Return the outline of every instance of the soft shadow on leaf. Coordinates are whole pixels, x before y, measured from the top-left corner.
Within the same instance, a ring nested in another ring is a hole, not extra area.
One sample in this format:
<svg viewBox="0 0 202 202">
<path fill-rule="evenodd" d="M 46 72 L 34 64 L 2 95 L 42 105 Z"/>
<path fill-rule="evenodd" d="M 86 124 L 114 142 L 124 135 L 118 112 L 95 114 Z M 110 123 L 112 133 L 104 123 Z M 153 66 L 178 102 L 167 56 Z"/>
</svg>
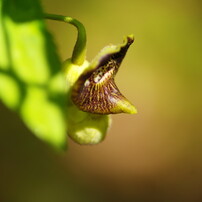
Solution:
<svg viewBox="0 0 202 202">
<path fill-rule="evenodd" d="M 56 53 L 54 44 L 50 35 L 47 31 L 42 16 L 42 12 L 38 1 L 34 0 L 20 0 L 16 1 L 8 0 L 6 1 L 0 1 L 0 41 L 2 44 L 0 47 L 0 53 L 1 57 L 0 62 L 0 98 L 4 104 L 18 112 L 22 119 L 34 134 L 57 148 L 64 148 L 66 144 L 65 101 L 64 80 L 63 75 L 61 72 L 61 63 Z"/>
</svg>

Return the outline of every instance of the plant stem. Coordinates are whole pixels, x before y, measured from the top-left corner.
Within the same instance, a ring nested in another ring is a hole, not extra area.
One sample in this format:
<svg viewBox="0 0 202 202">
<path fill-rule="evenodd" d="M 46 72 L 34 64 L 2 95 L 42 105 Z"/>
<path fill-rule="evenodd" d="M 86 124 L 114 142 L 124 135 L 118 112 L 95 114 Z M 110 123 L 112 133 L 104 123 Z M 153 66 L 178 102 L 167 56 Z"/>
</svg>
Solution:
<svg viewBox="0 0 202 202">
<path fill-rule="evenodd" d="M 85 28 L 83 24 L 77 20 L 70 17 L 63 16 L 61 15 L 50 14 L 46 14 L 44 15 L 46 19 L 54 20 L 68 23 L 73 25 L 76 27 L 78 32 L 76 44 L 75 43 L 74 49 L 72 55 L 72 59 L 71 57 L 72 63 L 73 63 L 77 65 L 82 65 L 85 59 L 86 55 L 86 32 Z"/>
</svg>

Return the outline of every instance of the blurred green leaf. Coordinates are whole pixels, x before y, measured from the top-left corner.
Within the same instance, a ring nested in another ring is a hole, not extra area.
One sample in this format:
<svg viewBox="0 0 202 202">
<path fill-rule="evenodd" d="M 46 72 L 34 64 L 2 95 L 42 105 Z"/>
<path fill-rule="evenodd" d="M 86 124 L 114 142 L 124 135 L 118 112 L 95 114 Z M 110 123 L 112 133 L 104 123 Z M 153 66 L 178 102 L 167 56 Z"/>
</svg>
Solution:
<svg viewBox="0 0 202 202">
<path fill-rule="evenodd" d="M 57 148 L 63 148 L 66 144 L 65 102 L 64 79 L 61 71 L 61 64 L 55 51 L 55 47 L 50 36 L 45 27 L 43 20 L 43 13 L 37 0 L 0 0 L 0 98 L 5 105 L 19 113 L 19 114 L 25 123 L 35 135 L 49 143 Z"/>
</svg>

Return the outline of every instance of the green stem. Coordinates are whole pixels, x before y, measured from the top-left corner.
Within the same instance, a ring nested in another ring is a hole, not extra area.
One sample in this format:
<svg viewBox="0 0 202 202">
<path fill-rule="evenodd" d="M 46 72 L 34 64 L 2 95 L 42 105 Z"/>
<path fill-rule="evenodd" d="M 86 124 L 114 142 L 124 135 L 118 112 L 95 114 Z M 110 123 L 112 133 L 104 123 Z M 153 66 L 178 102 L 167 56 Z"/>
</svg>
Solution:
<svg viewBox="0 0 202 202">
<path fill-rule="evenodd" d="M 76 27 L 78 32 L 76 44 L 75 43 L 74 49 L 72 55 L 72 59 L 71 57 L 72 63 L 73 63 L 77 65 L 82 65 L 85 59 L 86 55 L 86 33 L 85 28 L 83 24 L 77 20 L 70 17 L 63 16 L 61 15 L 50 14 L 46 14 L 44 15 L 46 19 L 54 20 L 59 21 L 65 22 L 73 25 Z"/>
</svg>

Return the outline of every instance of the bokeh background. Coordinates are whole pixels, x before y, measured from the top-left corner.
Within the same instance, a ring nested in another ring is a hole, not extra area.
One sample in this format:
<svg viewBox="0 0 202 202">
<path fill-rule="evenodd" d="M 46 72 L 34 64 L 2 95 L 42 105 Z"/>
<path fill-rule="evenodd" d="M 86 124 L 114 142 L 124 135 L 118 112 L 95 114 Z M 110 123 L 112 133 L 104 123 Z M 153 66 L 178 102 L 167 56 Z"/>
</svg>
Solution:
<svg viewBox="0 0 202 202">
<path fill-rule="evenodd" d="M 126 97 L 134 103 L 138 110 L 138 115 L 128 115 L 122 114 L 113 116 L 113 124 L 105 140 L 97 146 L 80 146 L 69 139 L 69 149 L 61 154 L 57 153 L 30 133 L 16 114 L 10 111 L 0 104 L 0 131 L 1 135 L 0 148 L 0 202 L 7 202 L 111 202 L 115 201 L 138 202 L 202 202 L 202 93 L 201 89 L 202 83 L 202 0 L 152 0 L 139 1 L 135 0 L 101 0 L 60 0 L 54 1 L 42 0 L 43 7 L 46 12 L 71 16 L 77 18 L 86 26 L 88 37 L 88 60 L 92 60 L 99 50 L 110 43 L 117 44 L 122 42 L 123 36 L 133 33 L 135 37 L 135 42 L 130 48 L 116 78 L 117 85 Z M 47 25 L 55 39 L 60 57 L 64 60 L 70 57 L 77 33 L 74 27 L 59 22 L 47 21 Z"/>
</svg>

